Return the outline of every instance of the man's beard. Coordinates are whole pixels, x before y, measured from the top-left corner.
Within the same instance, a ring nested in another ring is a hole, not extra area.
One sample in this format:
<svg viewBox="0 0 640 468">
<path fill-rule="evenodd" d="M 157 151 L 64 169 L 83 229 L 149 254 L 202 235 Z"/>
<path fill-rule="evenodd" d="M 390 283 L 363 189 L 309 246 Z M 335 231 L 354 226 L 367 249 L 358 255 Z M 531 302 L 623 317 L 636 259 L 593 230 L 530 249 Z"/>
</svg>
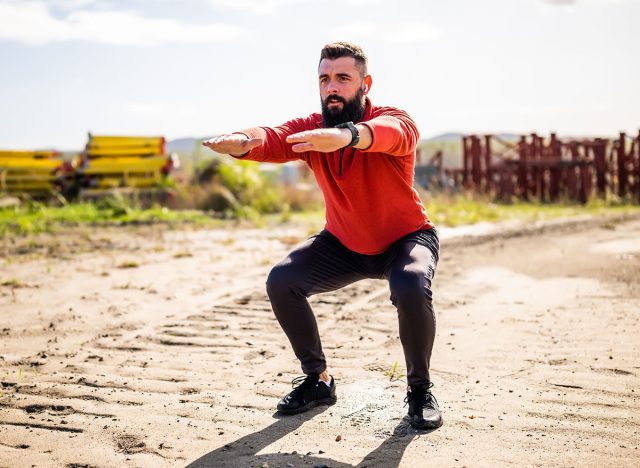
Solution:
<svg viewBox="0 0 640 468">
<path fill-rule="evenodd" d="M 339 124 L 351 121 L 355 123 L 360 121 L 364 114 L 365 108 L 363 101 L 363 91 L 360 87 L 354 98 L 348 101 L 340 96 L 334 95 L 330 95 L 323 101 L 321 101 L 322 109 L 322 123 L 324 128 L 334 127 Z M 330 100 L 335 100 L 339 101 L 343 104 L 342 109 L 334 108 L 329 108 L 328 104 Z"/>
</svg>

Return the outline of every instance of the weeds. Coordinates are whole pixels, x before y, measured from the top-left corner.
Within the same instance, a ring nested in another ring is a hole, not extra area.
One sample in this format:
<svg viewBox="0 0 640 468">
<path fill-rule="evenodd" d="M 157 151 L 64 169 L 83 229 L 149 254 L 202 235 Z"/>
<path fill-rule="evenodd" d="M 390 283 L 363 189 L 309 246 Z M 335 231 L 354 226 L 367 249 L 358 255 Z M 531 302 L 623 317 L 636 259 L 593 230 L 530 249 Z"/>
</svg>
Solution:
<svg viewBox="0 0 640 468">
<path fill-rule="evenodd" d="M 149 224 L 164 224 L 170 227 L 186 224 L 193 226 L 218 226 L 230 220 L 245 220 L 256 227 L 267 227 L 283 223 L 292 223 L 308 227 L 309 236 L 323 228 L 324 214 L 319 188 L 298 190 L 275 183 L 273 179 L 259 172 L 257 164 L 246 161 L 228 161 L 220 164 L 218 173 L 208 186 L 178 187 L 178 206 L 200 206 L 199 210 L 174 210 L 157 205 L 144 209 L 121 196 L 111 196 L 92 202 L 66 203 L 53 206 L 32 200 L 0 209 L 0 240 L 15 236 L 28 236 L 43 233 L 54 233 L 65 227 L 88 226 L 111 226 Z M 455 226 L 486 222 L 515 220 L 524 222 L 589 215 L 640 213 L 640 205 L 613 197 L 604 200 L 592 198 L 586 205 L 563 203 L 550 204 L 515 202 L 508 204 L 497 204 L 487 197 L 464 194 L 444 194 L 434 195 L 423 193 L 422 197 L 429 216 L 436 226 Z M 215 209 L 215 216 L 203 210 Z M 371 213 L 371 219 L 375 219 L 376 213 Z"/>
<path fill-rule="evenodd" d="M 173 258 L 182 258 L 193 257 L 193 255 L 191 252 L 187 251 L 178 251 L 180 252 L 176 252 L 173 256 Z"/>
<path fill-rule="evenodd" d="M 23 283 L 19 280 L 15 278 L 10 278 L 12 279 L 8 279 L 0 281 L 0 286 L 9 287 L 13 289 L 25 287 L 25 284 Z"/>
<path fill-rule="evenodd" d="M 396 381 L 401 379 L 407 375 L 403 373 L 400 373 L 400 371 L 398 367 L 398 361 L 396 360 L 393 364 L 390 370 L 386 371 L 385 374 L 388 378 L 389 376 L 390 381 Z"/>
<path fill-rule="evenodd" d="M 423 197 L 429 217 L 436 225 L 451 226 L 474 224 L 479 222 L 516 221 L 535 221 L 573 217 L 583 215 L 595 215 L 621 213 L 640 213 L 640 206 L 622 202 L 614 199 L 602 200 L 592 199 L 585 205 L 580 205 L 569 203 L 527 203 L 519 201 L 509 204 L 499 204 L 486 197 L 463 194 L 455 195 L 440 195 Z"/>
<path fill-rule="evenodd" d="M 163 223 L 170 225 L 181 224 L 187 222 L 193 224 L 208 224 L 213 223 L 213 219 L 204 213 L 196 210 L 180 211 L 171 210 L 165 207 L 155 206 L 149 209 L 145 209 L 130 205 L 127 201 L 113 197 L 108 197 L 95 202 L 71 203 L 61 206 L 48 206 L 42 203 L 30 201 L 21 206 L 16 206 L 0 209 L 0 239 L 13 235 L 23 236 L 44 233 L 52 233 L 63 227 L 70 227 L 82 225 L 94 225 L 98 226 Z"/>
</svg>

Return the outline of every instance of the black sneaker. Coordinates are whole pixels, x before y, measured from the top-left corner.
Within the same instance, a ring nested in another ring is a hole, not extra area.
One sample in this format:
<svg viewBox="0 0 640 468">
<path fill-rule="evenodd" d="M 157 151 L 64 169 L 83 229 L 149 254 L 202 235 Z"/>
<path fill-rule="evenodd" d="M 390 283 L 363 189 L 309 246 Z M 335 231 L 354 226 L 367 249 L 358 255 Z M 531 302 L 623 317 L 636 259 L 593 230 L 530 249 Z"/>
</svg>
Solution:
<svg viewBox="0 0 640 468">
<path fill-rule="evenodd" d="M 443 422 L 441 413 L 437 401 L 429 389 L 434 385 L 431 383 L 425 387 L 411 386 L 411 390 L 407 392 L 407 396 L 404 401 L 409 404 L 408 415 L 410 419 L 411 426 L 417 429 L 434 429 L 442 426 Z"/>
<path fill-rule="evenodd" d="M 331 377 L 330 387 L 320 380 L 318 374 L 311 374 L 295 378 L 292 383 L 295 389 L 279 401 L 277 409 L 280 413 L 287 414 L 294 414 L 304 412 L 321 405 L 331 405 L 336 402 L 335 383 L 333 377 Z M 296 383 L 300 385 L 295 387 Z"/>
</svg>

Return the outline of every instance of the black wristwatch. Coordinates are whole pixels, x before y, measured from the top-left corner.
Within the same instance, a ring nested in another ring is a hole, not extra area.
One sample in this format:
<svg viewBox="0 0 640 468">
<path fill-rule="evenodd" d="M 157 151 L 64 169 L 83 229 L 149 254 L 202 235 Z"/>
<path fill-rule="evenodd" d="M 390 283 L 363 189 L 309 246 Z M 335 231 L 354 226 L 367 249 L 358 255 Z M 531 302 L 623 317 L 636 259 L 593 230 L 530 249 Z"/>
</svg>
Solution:
<svg viewBox="0 0 640 468">
<path fill-rule="evenodd" d="M 355 125 L 354 126 L 353 122 L 349 121 L 341 124 L 336 125 L 334 128 L 347 128 L 351 131 L 352 137 L 351 142 L 345 147 L 352 147 L 356 145 L 357 145 L 360 140 L 360 137 L 359 132 Z"/>
</svg>

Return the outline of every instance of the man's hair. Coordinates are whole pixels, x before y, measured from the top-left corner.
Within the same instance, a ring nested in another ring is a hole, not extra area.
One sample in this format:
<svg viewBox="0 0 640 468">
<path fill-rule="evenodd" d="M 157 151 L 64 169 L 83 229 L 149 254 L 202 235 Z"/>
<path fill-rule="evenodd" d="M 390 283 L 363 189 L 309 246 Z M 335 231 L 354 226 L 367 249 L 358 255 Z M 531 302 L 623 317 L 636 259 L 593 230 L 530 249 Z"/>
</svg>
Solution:
<svg viewBox="0 0 640 468">
<path fill-rule="evenodd" d="M 367 75 L 368 58 L 360 46 L 347 42 L 336 42 L 325 45 L 321 51 L 319 64 L 324 59 L 334 60 L 343 57 L 353 57 L 356 61 L 356 63 L 360 69 L 361 74 L 363 77 Z"/>
</svg>

